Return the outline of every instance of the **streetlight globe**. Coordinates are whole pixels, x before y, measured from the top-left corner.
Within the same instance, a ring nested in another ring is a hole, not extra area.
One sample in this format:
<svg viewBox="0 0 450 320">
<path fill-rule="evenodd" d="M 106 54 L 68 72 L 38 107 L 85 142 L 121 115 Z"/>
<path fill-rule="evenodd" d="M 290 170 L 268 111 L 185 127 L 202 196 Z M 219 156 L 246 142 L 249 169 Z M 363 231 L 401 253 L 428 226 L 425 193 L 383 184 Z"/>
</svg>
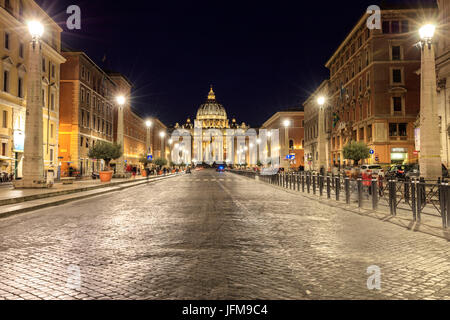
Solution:
<svg viewBox="0 0 450 320">
<path fill-rule="evenodd" d="M 44 32 L 44 28 L 43 24 L 38 21 L 34 20 L 29 22 L 28 23 L 28 28 L 31 35 L 33 39 L 36 39 L 41 38 Z"/>
<path fill-rule="evenodd" d="M 169 139 L 168 142 L 170 145 L 174 142 L 173 141 L 172 139 Z"/>
<path fill-rule="evenodd" d="M 285 120 L 283 123 L 284 127 L 289 127 L 291 125 L 291 121 L 289 120 Z"/>
<path fill-rule="evenodd" d="M 146 124 L 147 128 L 150 128 L 152 125 L 152 121 L 148 120 L 147 122 L 146 120 Z"/>
<path fill-rule="evenodd" d="M 318 98 L 317 101 L 320 106 L 323 106 L 325 103 L 325 97 L 322 96 Z"/>
<path fill-rule="evenodd" d="M 160 137 L 163 138 L 164 138 L 166 134 L 164 133 L 166 132 L 162 131 L 160 133 Z"/>
<path fill-rule="evenodd" d="M 116 99 L 117 103 L 121 106 L 123 106 L 125 104 L 126 100 L 124 96 L 117 96 Z"/>
<path fill-rule="evenodd" d="M 258 145 L 261 144 L 262 140 L 261 142 L 261 139 L 257 139 L 256 142 Z"/>
<path fill-rule="evenodd" d="M 430 40 L 433 38 L 436 28 L 436 26 L 432 24 L 426 24 L 419 29 L 419 32 L 421 39 L 426 40 Z"/>
</svg>

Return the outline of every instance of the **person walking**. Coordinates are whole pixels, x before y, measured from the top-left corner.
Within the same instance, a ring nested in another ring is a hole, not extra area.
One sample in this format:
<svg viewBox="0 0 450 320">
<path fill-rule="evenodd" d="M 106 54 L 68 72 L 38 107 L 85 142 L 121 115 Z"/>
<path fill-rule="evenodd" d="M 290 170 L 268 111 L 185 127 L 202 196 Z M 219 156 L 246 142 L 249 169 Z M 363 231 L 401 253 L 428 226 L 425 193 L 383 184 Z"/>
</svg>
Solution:
<svg viewBox="0 0 450 320">
<path fill-rule="evenodd" d="M 136 177 L 137 172 L 137 168 L 136 167 L 132 167 L 132 175 L 134 180 Z"/>
</svg>

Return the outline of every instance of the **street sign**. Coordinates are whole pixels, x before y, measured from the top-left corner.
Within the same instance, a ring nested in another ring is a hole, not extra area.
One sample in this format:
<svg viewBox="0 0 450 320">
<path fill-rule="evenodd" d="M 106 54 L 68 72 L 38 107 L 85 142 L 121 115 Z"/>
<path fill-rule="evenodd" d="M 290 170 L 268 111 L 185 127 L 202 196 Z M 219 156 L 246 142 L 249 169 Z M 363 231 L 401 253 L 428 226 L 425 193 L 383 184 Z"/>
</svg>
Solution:
<svg viewBox="0 0 450 320">
<path fill-rule="evenodd" d="M 149 155 L 147 156 L 147 160 L 150 160 L 148 161 L 152 160 L 153 156 L 152 158 L 152 155 Z"/>
</svg>

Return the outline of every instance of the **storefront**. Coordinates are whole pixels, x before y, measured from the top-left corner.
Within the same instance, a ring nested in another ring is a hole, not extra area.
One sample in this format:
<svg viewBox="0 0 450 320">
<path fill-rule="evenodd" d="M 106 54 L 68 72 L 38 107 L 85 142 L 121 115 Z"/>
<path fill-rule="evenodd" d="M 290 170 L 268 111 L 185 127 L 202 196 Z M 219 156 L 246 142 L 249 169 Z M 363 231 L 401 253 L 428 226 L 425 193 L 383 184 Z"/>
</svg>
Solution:
<svg viewBox="0 0 450 320">
<path fill-rule="evenodd" d="M 390 153 L 391 164 L 403 164 L 408 163 L 408 158 L 409 160 L 408 153 L 408 149 L 406 148 L 391 148 L 391 155 Z"/>
</svg>

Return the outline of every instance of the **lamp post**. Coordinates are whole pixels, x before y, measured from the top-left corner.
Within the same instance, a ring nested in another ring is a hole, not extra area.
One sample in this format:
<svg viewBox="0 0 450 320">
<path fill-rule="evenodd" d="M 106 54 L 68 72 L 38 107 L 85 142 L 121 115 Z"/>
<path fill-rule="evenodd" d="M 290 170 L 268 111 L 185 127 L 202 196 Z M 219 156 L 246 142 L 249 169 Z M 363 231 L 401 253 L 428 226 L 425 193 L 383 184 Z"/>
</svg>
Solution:
<svg viewBox="0 0 450 320">
<path fill-rule="evenodd" d="M 291 121 L 289 120 L 284 120 L 283 123 L 283 125 L 285 129 L 285 144 L 284 142 L 285 151 L 282 156 L 288 157 L 286 156 L 290 155 L 290 148 L 289 133 L 289 129 L 291 125 Z M 291 163 L 289 159 L 288 169 L 287 167 L 288 171 L 290 169 L 290 165 Z M 284 161 L 287 159 L 282 159 L 280 160 Z"/>
<path fill-rule="evenodd" d="M 441 157 L 440 153 L 441 149 L 438 112 L 437 107 L 437 95 L 435 55 L 434 47 L 432 41 L 435 30 L 435 26 L 431 24 L 427 24 L 420 28 L 419 32 L 421 39 L 420 45 L 422 53 L 421 56 L 421 88 L 420 121 L 420 156 L 419 161 L 421 177 L 427 180 L 436 180 L 442 176 Z"/>
<path fill-rule="evenodd" d="M 29 47 L 27 91 L 26 122 L 24 148 L 23 173 L 23 179 L 15 183 L 15 188 L 43 188 L 48 187 L 44 177 L 43 140 L 43 110 L 42 81 L 42 49 L 41 38 L 44 32 L 44 27 L 39 21 L 32 21 L 28 23 L 28 28 L 32 38 Z"/>
<path fill-rule="evenodd" d="M 319 170 L 323 168 L 324 169 L 328 170 L 327 151 L 327 147 L 325 131 L 325 117 L 326 99 L 324 96 L 320 96 L 317 100 L 319 106 L 318 129 L 318 147 L 317 149 L 319 157 L 318 161 Z M 315 157 L 315 155 L 312 156 Z"/>
<path fill-rule="evenodd" d="M 147 133 L 146 138 L 147 152 L 147 156 L 150 155 L 152 155 L 153 152 L 151 144 L 151 129 L 153 124 L 151 120 L 147 120 L 146 123 Z"/>
<path fill-rule="evenodd" d="M 161 144 L 161 157 L 164 159 L 166 159 L 165 146 L 165 139 L 166 133 L 163 131 L 160 132 Z"/>
<path fill-rule="evenodd" d="M 118 106 L 118 116 L 117 139 L 117 143 L 121 146 L 122 152 L 122 156 L 117 160 L 116 169 L 116 176 L 121 178 L 125 176 L 124 169 L 124 154 L 123 156 L 124 148 L 124 107 L 126 103 L 126 99 L 125 96 L 120 95 L 116 97 L 116 101 Z"/>
</svg>

